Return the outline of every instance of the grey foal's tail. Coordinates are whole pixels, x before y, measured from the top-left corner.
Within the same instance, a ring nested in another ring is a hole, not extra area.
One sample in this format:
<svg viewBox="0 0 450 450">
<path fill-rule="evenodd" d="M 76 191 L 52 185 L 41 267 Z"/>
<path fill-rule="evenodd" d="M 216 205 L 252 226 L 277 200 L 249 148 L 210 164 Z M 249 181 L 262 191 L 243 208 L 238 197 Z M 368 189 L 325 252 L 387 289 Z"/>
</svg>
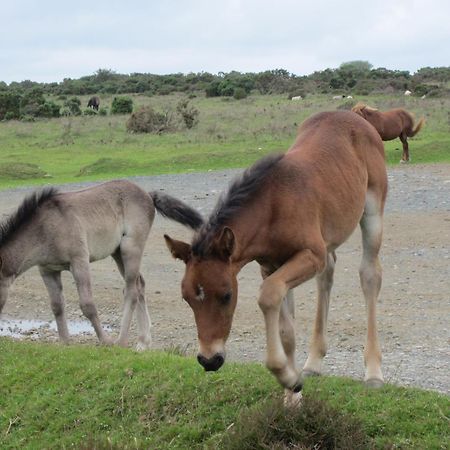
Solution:
<svg viewBox="0 0 450 450">
<path fill-rule="evenodd" d="M 153 200 L 156 209 L 163 216 L 189 227 L 194 230 L 198 230 L 203 225 L 204 221 L 201 215 L 195 210 L 181 201 L 166 194 L 154 191 L 149 193 Z"/>
</svg>

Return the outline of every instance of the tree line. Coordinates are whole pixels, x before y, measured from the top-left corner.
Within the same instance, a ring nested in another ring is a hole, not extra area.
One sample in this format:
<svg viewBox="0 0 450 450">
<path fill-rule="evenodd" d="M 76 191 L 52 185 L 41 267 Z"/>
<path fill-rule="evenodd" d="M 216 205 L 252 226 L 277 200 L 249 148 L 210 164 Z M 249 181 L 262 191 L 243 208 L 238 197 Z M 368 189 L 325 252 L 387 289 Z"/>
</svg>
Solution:
<svg viewBox="0 0 450 450">
<path fill-rule="evenodd" d="M 30 116 L 54 117 L 59 115 L 58 106 L 54 101 L 47 100 L 50 95 L 65 101 L 67 96 L 110 94 L 114 95 L 123 94 L 166 95 L 177 92 L 195 95 L 202 91 L 207 97 L 228 96 L 238 99 L 244 98 L 252 92 L 257 92 L 264 95 L 273 94 L 285 94 L 289 97 L 298 96 L 305 96 L 315 93 L 346 93 L 356 95 L 366 95 L 376 93 L 391 93 L 409 90 L 418 96 L 450 96 L 450 67 L 422 68 L 413 74 L 407 71 L 374 68 L 368 61 L 352 61 L 341 64 L 337 69 L 327 69 L 304 76 L 299 76 L 282 69 L 268 70 L 256 73 L 243 73 L 236 71 L 225 73 L 212 74 L 207 72 L 160 75 L 145 73 L 119 74 L 109 69 L 99 69 L 94 74 L 76 79 L 66 78 L 62 82 L 40 83 L 29 80 L 7 84 L 0 81 L 0 120 Z M 70 112 L 70 104 L 63 107 Z"/>
</svg>

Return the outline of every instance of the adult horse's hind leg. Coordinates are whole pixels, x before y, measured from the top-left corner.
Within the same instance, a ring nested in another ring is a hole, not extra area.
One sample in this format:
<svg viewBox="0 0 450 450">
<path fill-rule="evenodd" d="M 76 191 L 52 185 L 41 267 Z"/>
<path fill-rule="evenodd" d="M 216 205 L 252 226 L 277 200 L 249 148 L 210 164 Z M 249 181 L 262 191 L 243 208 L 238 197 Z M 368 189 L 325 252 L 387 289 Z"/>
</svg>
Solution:
<svg viewBox="0 0 450 450">
<path fill-rule="evenodd" d="M 405 133 L 401 133 L 399 137 L 402 143 L 403 147 L 403 149 L 402 158 L 400 162 L 402 163 L 409 162 L 410 157 L 409 156 L 409 149 L 407 139 L 407 137 Z"/>
<path fill-rule="evenodd" d="M 383 377 L 381 369 L 381 351 L 378 339 L 376 320 L 376 304 L 382 281 L 382 271 L 378 256 L 381 245 L 382 237 L 382 215 L 381 206 L 377 200 L 376 196 L 371 195 L 368 191 L 364 214 L 361 219 L 360 224 L 362 233 L 363 251 L 363 256 L 359 272 L 361 285 L 365 299 L 367 315 L 367 340 L 364 352 L 364 358 L 366 370 L 365 375 L 365 380 L 368 385 L 375 387 L 379 386 L 383 384 Z"/>
<path fill-rule="evenodd" d="M 138 330 L 139 334 L 138 339 L 137 350 L 144 350 L 149 348 L 151 344 L 150 324 L 150 319 L 145 299 L 145 283 L 143 278 L 139 271 L 142 254 L 142 248 L 134 242 L 132 238 L 126 237 L 125 236 L 118 251 L 112 255 L 116 262 L 120 272 L 125 280 L 124 305 L 118 344 L 124 346 L 128 346 L 128 335 L 133 313 L 137 304 L 137 312 Z"/>
<path fill-rule="evenodd" d="M 69 335 L 65 313 L 65 302 L 63 294 L 63 289 L 61 281 L 61 272 L 47 271 L 43 268 L 39 266 L 40 273 L 49 294 L 51 304 L 51 308 L 55 317 L 58 332 L 60 340 L 65 343 L 69 343 Z"/>
<path fill-rule="evenodd" d="M 326 354 L 327 348 L 326 336 L 327 334 L 327 323 L 331 289 L 333 284 L 333 278 L 336 259 L 336 254 L 333 252 L 327 254 L 327 264 L 325 270 L 316 276 L 317 290 L 318 290 L 317 307 L 315 321 L 308 357 L 302 372 L 303 376 L 320 375 L 322 371 L 322 361 Z"/>
<path fill-rule="evenodd" d="M 96 307 L 92 299 L 92 292 L 89 265 L 89 260 L 88 256 L 80 256 L 71 260 L 71 265 L 70 269 L 75 281 L 79 295 L 80 307 L 84 315 L 89 319 L 93 326 L 99 340 L 103 344 L 111 344 L 112 340 L 103 329 L 99 319 Z"/>
</svg>

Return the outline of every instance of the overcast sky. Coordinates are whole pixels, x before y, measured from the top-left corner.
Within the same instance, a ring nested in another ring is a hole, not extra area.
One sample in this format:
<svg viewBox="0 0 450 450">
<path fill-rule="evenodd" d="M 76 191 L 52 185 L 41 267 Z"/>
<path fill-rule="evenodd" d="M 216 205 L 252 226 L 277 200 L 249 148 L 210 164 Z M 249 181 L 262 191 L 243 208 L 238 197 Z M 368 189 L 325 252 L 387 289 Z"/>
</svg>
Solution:
<svg viewBox="0 0 450 450">
<path fill-rule="evenodd" d="M 450 66 L 450 0 L 331 0 L 327 1 L 317 0 L 161 0 L 133 1 L 75 0 L 71 2 L 47 0 L 11 0 L 3 2 L 0 9 L 0 80 L 8 82 L 28 79 L 47 82 L 90 75 L 100 68 L 111 69 L 121 73 L 145 72 L 163 74 L 180 72 L 259 71 L 282 68 L 299 75 L 309 74 L 316 70 L 339 67 L 340 63 L 355 60 L 367 60 L 377 67 L 414 71 L 425 66 Z"/>
</svg>

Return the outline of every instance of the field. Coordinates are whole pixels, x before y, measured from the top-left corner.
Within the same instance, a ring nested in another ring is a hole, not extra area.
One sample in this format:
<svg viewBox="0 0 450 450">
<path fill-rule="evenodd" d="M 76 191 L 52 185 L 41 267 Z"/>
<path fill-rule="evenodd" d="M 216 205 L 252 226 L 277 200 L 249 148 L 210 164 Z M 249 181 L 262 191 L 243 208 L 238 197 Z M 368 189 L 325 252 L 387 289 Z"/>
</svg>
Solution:
<svg viewBox="0 0 450 450">
<path fill-rule="evenodd" d="M 63 118 L 26 123 L 15 121 L 0 123 L 0 189 L 27 184 L 62 183 L 115 178 L 136 175 L 152 175 L 164 173 L 175 173 L 246 166 L 263 155 L 275 151 L 286 151 L 295 138 L 297 126 L 313 113 L 350 105 L 349 100 L 333 100 L 328 96 L 311 96 L 301 101 L 292 101 L 283 96 L 252 96 L 241 101 L 228 98 L 195 98 L 190 102 L 200 111 L 199 124 L 196 128 L 163 135 L 143 135 L 127 133 L 125 125 L 128 116 L 93 117 L 89 116 Z M 412 163 L 450 161 L 450 120 L 449 115 L 450 99 L 422 99 L 401 97 L 373 96 L 354 99 L 384 109 L 401 106 L 415 113 L 416 118 L 425 117 L 427 122 L 424 128 L 410 143 Z M 135 107 L 149 104 L 158 110 L 173 109 L 182 96 L 173 95 L 156 97 L 134 96 Z M 397 164 L 401 156 L 401 144 L 399 140 L 386 142 L 388 164 Z M 102 98 L 102 105 L 110 105 L 111 98 Z M 87 104 L 87 98 L 82 98 L 83 105 Z"/>
<path fill-rule="evenodd" d="M 365 330 L 365 316 L 357 279 L 360 250 L 359 236 L 354 236 L 340 250 L 333 298 L 327 373 L 351 375 L 352 379 L 333 376 L 307 380 L 303 410 L 287 414 L 279 404 L 282 391 L 261 363 L 264 353 L 264 327 L 255 299 L 259 281 L 258 269 L 251 264 L 240 275 L 240 302 L 228 348 L 230 359 L 218 373 L 205 374 L 192 356 L 195 351 L 195 329 L 190 313 L 178 297 L 182 266 L 170 258 L 161 238 L 162 232 L 188 239 L 187 231 L 158 217 L 145 250 L 143 267 L 153 324 L 154 348 L 167 350 L 137 354 L 130 349 L 100 348 L 89 335 L 68 347 L 50 343 L 17 342 L 0 336 L 0 449 L 69 448 L 129 449 L 160 448 L 276 448 L 372 448 L 445 449 L 449 440 L 450 401 L 448 395 L 388 384 L 380 390 L 367 390 L 360 381 L 362 368 L 361 347 Z M 67 190 L 90 181 L 139 175 L 135 180 L 147 189 L 163 188 L 207 213 L 235 172 L 214 170 L 244 167 L 266 153 L 287 150 L 294 138 L 298 124 L 316 111 L 333 110 L 349 101 L 317 96 L 296 103 L 277 96 L 254 96 L 241 101 L 195 98 L 191 102 L 201 111 L 198 128 L 160 136 L 128 134 L 125 128 L 126 116 L 64 118 L 27 123 L 15 122 L 0 123 L 0 189 L 0 211 L 6 213 L 16 206 L 30 185 L 74 183 Z M 446 355 L 448 296 L 449 188 L 450 164 L 415 164 L 419 163 L 450 163 L 450 99 L 424 99 L 379 96 L 354 99 L 385 109 L 401 105 L 428 121 L 422 131 L 410 142 L 412 164 L 400 166 L 401 144 L 398 140 L 386 143 L 390 185 L 385 226 L 383 300 L 379 308 L 386 380 L 448 392 L 449 382 Z M 47 295 L 37 270 L 32 269 L 15 282 L 4 315 L 52 320 Z M 102 319 L 118 332 L 122 283 L 110 260 L 93 265 L 94 296 Z M 314 310 L 314 285 L 308 284 L 296 291 L 296 318 L 300 365 L 305 356 Z M 63 274 L 69 320 L 80 319 L 75 290 L 68 274 Z M 134 97 L 135 105 L 150 104 L 159 109 L 174 106 L 181 96 Z M 42 339 L 53 342 L 56 335 L 49 333 Z M 168 172 L 181 175 L 147 177 Z M 112 98 L 102 98 L 103 104 L 109 104 Z M 210 171 L 202 177 L 196 173 Z"/>
<path fill-rule="evenodd" d="M 14 343 L 8 340 L 0 340 L 0 353 L 2 357 L 2 375 L 0 379 L 0 448 L 112 448 L 121 449 L 168 448 L 175 449 L 198 448 L 289 448 L 289 434 L 301 433 L 304 427 L 311 435 L 322 436 L 326 448 L 387 448 L 444 449 L 449 437 L 448 418 L 450 403 L 448 397 L 425 391 L 387 386 L 379 390 L 367 390 L 359 383 L 345 378 L 326 378 L 309 380 L 305 388 L 305 411 L 287 414 L 276 405 L 281 390 L 263 367 L 256 364 L 228 364 L 219 372 L 205 375 L 194 360 L 171 353 L 156 352 L 137 354 L 129 350 L 74 346 L 66 348 L 54 345 Z M 305 420 L 312 411 L 316 419 Z"/>
</svg>

